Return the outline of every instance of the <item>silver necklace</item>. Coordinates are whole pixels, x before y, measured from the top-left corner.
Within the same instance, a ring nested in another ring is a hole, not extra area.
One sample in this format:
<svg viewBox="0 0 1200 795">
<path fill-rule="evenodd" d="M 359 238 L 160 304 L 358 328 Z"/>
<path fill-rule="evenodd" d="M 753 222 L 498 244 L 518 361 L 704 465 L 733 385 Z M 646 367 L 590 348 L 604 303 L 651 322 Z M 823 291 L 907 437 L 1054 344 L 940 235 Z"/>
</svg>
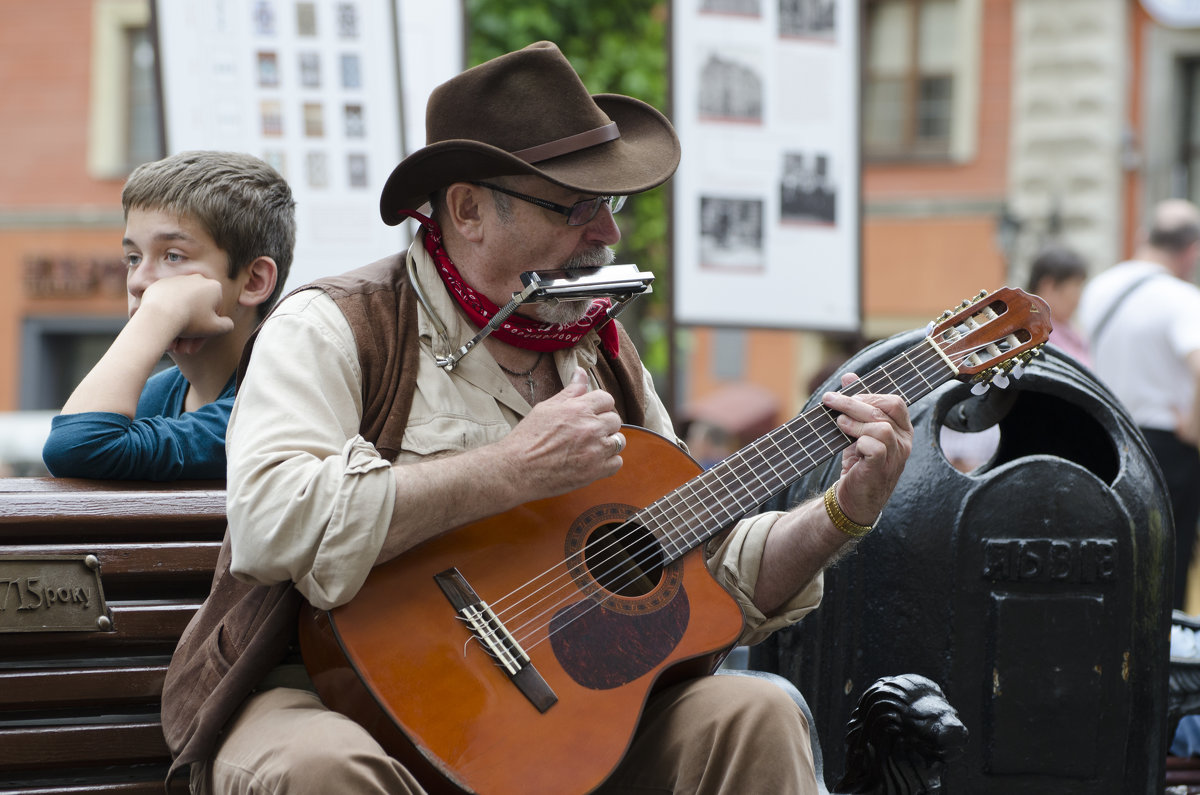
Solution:
<svg viewBox="0 0 1200 795">
<path fill-rule="evenodd" d="M 496 362 L 502 371 L 514 378 L 524 378 L 529 392 L 529 398 L 531 406 L 535 400 L 534 386 L 535 388 L 535 381 L 532 374 L 538 367 L 545 353 L 541 351 L 533 364 L 527 371 L 521 372 L 516 372 L 507 368 L 498 361 Z"/>
</svg>

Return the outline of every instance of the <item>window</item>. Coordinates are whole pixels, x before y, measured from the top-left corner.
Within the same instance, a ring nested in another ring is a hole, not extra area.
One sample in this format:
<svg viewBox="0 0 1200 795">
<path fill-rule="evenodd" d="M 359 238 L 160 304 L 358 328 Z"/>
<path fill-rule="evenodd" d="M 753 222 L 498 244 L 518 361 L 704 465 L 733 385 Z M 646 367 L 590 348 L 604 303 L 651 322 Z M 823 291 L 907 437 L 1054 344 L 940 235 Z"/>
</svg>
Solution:
<svg viewBox="0 0 1200 795">
<path fill-rule="evenodd" d="M 163 156 L 154 48 L 147 27 L 132 27 L 125 30 L 128 59 L 127 75 L 128 119 L 128 131 L 125 150 L 125 164 L 130 170 L 137 165 L 158 159 Z"/>
<path fill-rule="evenodd" d="M 22 333 L 22 367 L 20 387 L 20 405 L 23 410 L 59 410 L 76 386 L 108 349 L 124 324 L 124 318 L 56 317 L 34 317 L 24 319 Z"/>
<path fill-rule="evenodd" d="M 1180 64 L 1182 81 L 1183 107 L 1180 117 L 1182 124 L 1181 145 L 1175 171 L 1180 183 L 1174 186 L 1173 195 L 1185 196 L 1194 202 L 1200 197 L 1200 58 L 1182 58 Z"/>
<path fill-rule="evenodd" d="M 115 179 L 125 177 L 135 166 L 164 156 L 154 48 L 149 27 L 149 0 L 94 0 L 92 74 L 88 160 L 90 173 L 98 179 Z"/>
<path fill-rule="evenodd" d="M 863 108 L 863 146 L 868 158 L 907 158 L 964 159 L 972 149 L 979 27 L 979 0 L 871 0 L 867 3 Z"/>
</svg>

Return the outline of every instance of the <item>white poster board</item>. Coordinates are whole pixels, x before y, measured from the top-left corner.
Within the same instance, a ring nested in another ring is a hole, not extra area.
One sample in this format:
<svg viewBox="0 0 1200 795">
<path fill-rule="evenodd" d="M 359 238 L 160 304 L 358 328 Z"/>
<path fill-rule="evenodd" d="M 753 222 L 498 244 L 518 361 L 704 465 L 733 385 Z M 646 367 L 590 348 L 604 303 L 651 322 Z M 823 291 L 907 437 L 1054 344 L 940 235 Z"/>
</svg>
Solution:
<svg viewBox="0 0 1200 795">
<path fill-rule="evenodd" d="M 406 244 L 406 232 L 383 224 L 378 211 L 380 188 L 402 156 L 402 119 L 397 46 L 399 26 L 390 0 L 158 0 L 155 6 L 167 152 L 212 149 L 243 151 L 262 157 L 288 178 L 297 202 L 297 248 L 288 287 L 294 287 L 321 276 L 349 270 L 398 251 Z M 450 77 L 461 61 L 461 11 L 458 3 L 439 4 L 445 25 L 407 26 L 405 32 L 458 57 L 453 71 L 443 76 L 421 71 L 408 105 L 423 109 L 431 77 Z"/>
<path fill-rule="evenodd" d="M 678 323 L 856 332 L 861 322 L 860 277 L 859 20 L 856 0 L 675 0 L 672 7 L 673 120 L 681 139 L 683 155 L 674 183 L 674 314 Z"/>
</svg>

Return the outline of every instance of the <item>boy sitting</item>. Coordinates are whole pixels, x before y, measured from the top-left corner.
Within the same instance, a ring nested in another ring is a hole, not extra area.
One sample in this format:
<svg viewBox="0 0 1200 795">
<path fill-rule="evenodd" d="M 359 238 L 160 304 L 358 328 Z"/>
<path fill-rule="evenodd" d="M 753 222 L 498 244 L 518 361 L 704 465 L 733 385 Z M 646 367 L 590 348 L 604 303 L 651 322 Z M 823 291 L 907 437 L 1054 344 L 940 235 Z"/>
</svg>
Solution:
<svg viewBox="0 0 1200 795">
<path fill-rule="evenodd" d="M 235 375 L 244 344 L 277 299 L 290 269 L 295 239 L 294 199 L 286 181 L 262 160 L 238 152 L 184 152 L 135 169 L 121 193 L 126 225 L 123 246 L 127 272 L 129 320 L 110 348 L 76 388 L 54 421 L 42 455 L 49 472 L 60 477 L 161 480 L 225 478 L 225 429 L 234 400 Z M 165 351 L 177 366 L 151 376 Z"/>
</svg>

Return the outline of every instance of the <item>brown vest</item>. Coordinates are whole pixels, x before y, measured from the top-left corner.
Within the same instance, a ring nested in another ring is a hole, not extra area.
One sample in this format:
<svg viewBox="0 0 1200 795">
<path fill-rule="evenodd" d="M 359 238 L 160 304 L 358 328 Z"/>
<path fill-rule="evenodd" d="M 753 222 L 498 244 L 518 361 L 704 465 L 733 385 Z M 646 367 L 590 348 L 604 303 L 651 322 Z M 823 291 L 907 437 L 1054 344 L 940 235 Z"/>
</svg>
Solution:
<svg viewBox="0 0 1200 795">
<path fill-rule="evenodd" d="M 230 538 L 227 531 L 220 551 L 210 595 L 184 631 L 170 664 L 162 692 L 162 721 L 165 738 L 175 758 L 167 780 L 187 766 L 211 757 L 226 722 L 267 673 L 283 659 L 295 634 L 298 610 L 303 598 L 290 582 L 258 587 L 233 578 L 229 569 L 231 555 Z M 348 321 L 354 335 L 363 376 L 363 412 L 359 432 L 389 461 L 398 454 L 414 391 L 420 353 L 415 291 L 409 288 L 403 255 L 395 255 L 364 267 L 298 289 L 320 288 L 331 296 Z M 600 355 L 594 374 L 603 388 L 614 396 L 618 412 L 626 424 L 643 424 L 645 400 L 640 359 L 624 329 L 619 327 L 621 355 L 613 359 Z M 246 345 L 238 372 L 239 384 L 251 359 L 256 333 Z"/>
</svg>

